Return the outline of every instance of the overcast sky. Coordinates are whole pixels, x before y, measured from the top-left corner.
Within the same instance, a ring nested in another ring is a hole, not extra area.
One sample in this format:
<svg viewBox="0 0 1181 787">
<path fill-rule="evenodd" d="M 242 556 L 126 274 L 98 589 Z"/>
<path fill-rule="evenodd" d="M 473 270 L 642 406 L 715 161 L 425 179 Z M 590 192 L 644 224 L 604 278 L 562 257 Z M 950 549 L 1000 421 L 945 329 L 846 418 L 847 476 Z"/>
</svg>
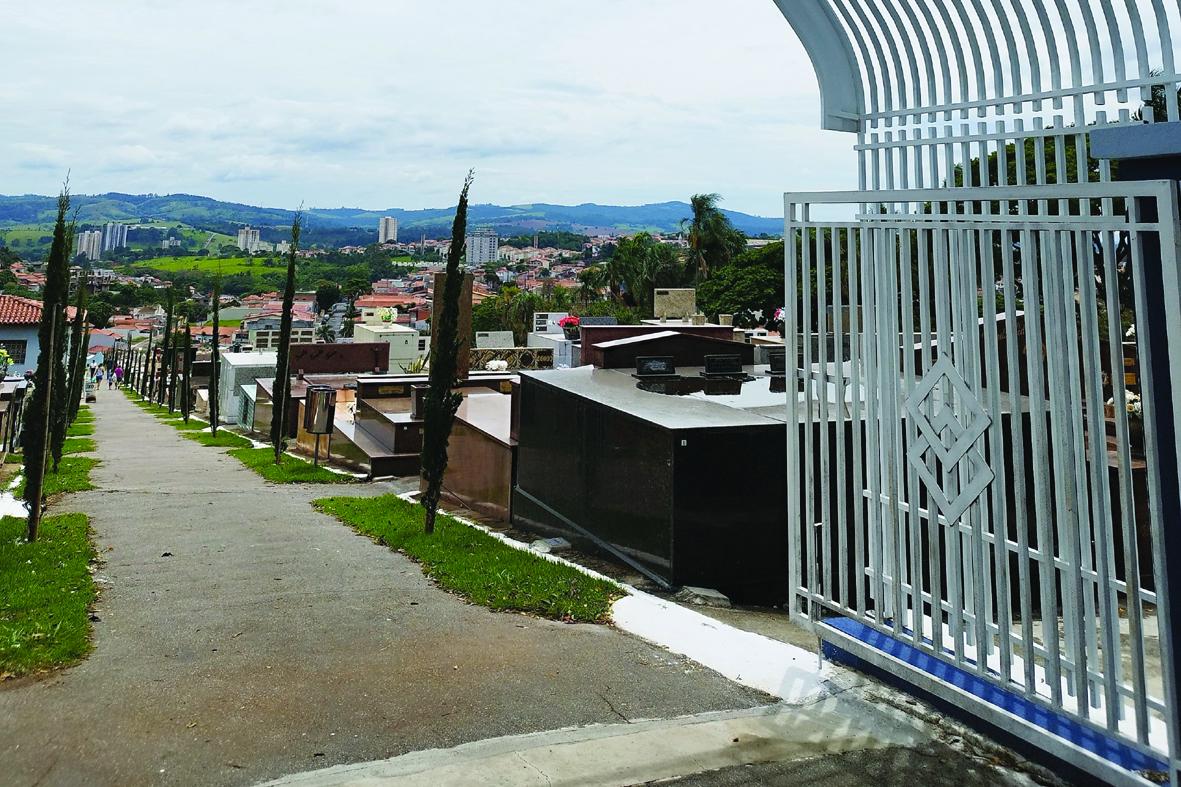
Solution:
<svg viewBox="0 0 1181 787">
<path fill-rule="evenodd" d="M 265 206 L 438 207 L 453 204 L 466 169 L 477 169 L 474 201 L 510 204 L 529 202 L 635 204 L 687 198 L 692 192 L 719 191 L 726 207 L 764 215 L 781 215 L 785 189 L 855 188 L 853 136 L 819 131 L 818 88 L 803 49 L 771 0 L 357 0 L 350 2 L 179 0 L 25 3 L 0 26 L 4 67 L 0 85 L 0 193 L 55 193 L 68 168 L 74 192 L 191 193 Z"/>
</svg>

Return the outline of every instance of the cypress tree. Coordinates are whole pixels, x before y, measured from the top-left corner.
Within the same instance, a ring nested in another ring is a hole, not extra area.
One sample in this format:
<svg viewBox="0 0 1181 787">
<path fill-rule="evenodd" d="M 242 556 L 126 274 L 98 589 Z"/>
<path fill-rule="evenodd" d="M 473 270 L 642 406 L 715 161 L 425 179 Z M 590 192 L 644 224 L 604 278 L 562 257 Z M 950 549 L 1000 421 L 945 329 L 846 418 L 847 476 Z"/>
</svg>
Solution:
<svg viewBox="0 0 1181 787">
<path fill-rule="evenodd" d="M 421 498 L 425 510 L 425 534 L 433 532 L 448 457 L 447 450 L 455 413 L 463 397 L 454 391 L 457 371 L 459 302 L 463 283 L 463 274 L 459 264 L 465 241 L 469 190 L 474 176 L 469 171 L 460 195 L 453 226 L 451 245 L 448 254 L 441 314 L 432 315 L 433 330 L 437 332 L 431 358 L 429 384 L 424 403 L 423 447 L 422 452 L 422 476 L 428 485 Z"/>
<path fill-rule="evenodd" d="M 24 501 L 29 511 L 26 536 L 29 542 L 35 541 L 40 520 L 47 445 L 51 423 L 53 380 L 62 365 L 61 355 L 62 347 L 56 344 L 59 323 L 62 319 L 63 300 L 68 289 L 71 233 L 65 222 L 70 203 L 68 188 L 64 186 L 58 198 L 58 209 L 53 238 L 47 265 L 41 317 L 38 332 L 39 357 L 34 377 L 34 388 L 24 414 L 25 424 L 22 434 L 22 445 L 25 479 Z"/>
<path fill-rule="evenodd" d="M 220 337 L 219 314 L 221 281 L 220 276 L 215 279 L 213 288 L 212 303 L 213 340 L 211 354 L 211 367 L 208 388 L 210 424 L 211 433 L 216 437 L 219 420 L 219 412 L 220 360 L 219 341 Z"/>
<path fill-rule="evenodd" d="M 87 344 L 83 343 L 87 333 L 85 323 L 86 299 L 86 288 L 79 285 L 75 300 L 75 314 L 71 328 L 71 355 L 69 377 L 69 407 L 68 420 L 70 424 L 76 419 L 80 406 L 84 379 L 86 371 Z"/>
<path fill-rule="evenodd" d="M 171 337 L 173 329 L 174 293 L 170 286 L 166 296 L 166 319 L 164 332 L 162 338 L 162 352 L 159 364 L 159 378 L 157 403 L 163 406 L 167 393 L 168 370 L 170 363 L 169 353 Z"/>
<path fill-rule="evenodd" d="M 69 372 L 72 349 L 67 343 L 69 332 L 69 321 L 66 307 L 69 302 L 69 251 L 74 246 L 75 226 L 72 221 L 67 230 L 65 272 L 58 279 L 55 285 L 59 291 L 55 301 L 58 317 L 54 322 L 53 354 L 50 359 L 54 365 L 50 398 L 50 415 L 49 452 L 52 458 L 53 472 L 58 472 L 71 409 L 69 398 L 71 387 Z M 80 276 L 78 287 L 84 289 Z"/>
<path fill-rule="evenodd" d="M 289 372 L 289 355 L 292 324 L 292 313 L 295 289 L 296 258 L 302 223 L 302 215 L 297 212 L 292 223 L 290 246 L 287 256 L 287 274 L 283 302 L 275 381 L 273 388 L 273 414 L 271 428 L 271 438 L 274 449 L 275 465 L 280 464 L 286 435 L 287 401 L 290 387 Z"/>
<path fill-rule="evenodd" d="M 183 351 L 183 373 L 181 397 L 181 407 L 184 423 L 188 423 L 192 405 L 191 377 L 192 365 L 192 356 L 191 349 L 192 345 L 191 324 L 186 318 Z"/>
<path fill-rule="evenodd" d="M 177 356 L 179 352 L 182 333 L 179 328 L 179 316 L 178 314 L 176 327 L 171 338 L 168 382 L 168 408 L 170 414 L 174 413 L 177 407 L 176 392 L 180 370 L 177 365 Z"/>
<path fill-rule="evenodd" d="M 144 368 L 145 366 L 144 378 L 141 382 L 141 397 L 151 401 L 155 375 L 156 360 L 153 346 L 154 330 L 149 330 L 146 353 L 144 360 Z"/>
</svg>

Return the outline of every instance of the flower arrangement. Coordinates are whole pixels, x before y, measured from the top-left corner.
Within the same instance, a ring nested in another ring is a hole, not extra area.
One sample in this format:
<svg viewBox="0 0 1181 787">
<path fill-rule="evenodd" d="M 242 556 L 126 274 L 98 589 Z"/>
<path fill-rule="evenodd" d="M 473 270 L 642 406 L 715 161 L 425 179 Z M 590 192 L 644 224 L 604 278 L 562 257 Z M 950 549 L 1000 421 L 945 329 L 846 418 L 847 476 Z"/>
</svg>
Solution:
<svg viewBox="0 0 1181 787">
<path fill-rule="evenodd" d="M 11 356 L 5 349 L 0 349 L 0 374 L 5 374 L 13 361 Z"/>
<path fill-rule="evenodd" d="M 504 372 L 508 370 L 508 361 L 504 360 L 491 360 L 486 363 L 485 368 L 486 371 L 495 372 Z"/>
<path fill-rule="evenodd" d="M 381 314 L 381 318 L 382 322 L 393 322 L 395 318 L 395 310 L 391 308 L 385 308 Z"/>
<path fill-rule="evenodd" d="M 1125 390 L 1125 408 L 1128 415 L 1134 418 L 1140 418 L 1143 414 L 1143 405 L 1140 395 L 1130 390 Z M 1114 397 L 1105 402 L 1110 407 L 1115 408 L 1115 402 Z"/>
<path fill-rule="evenodd" d="M 565 329 L 578 328 L 580 325 L 580 318 L 575 315 L 570 315 L 561 319 L 558 324 L 561 328 Z"/>
</svg>

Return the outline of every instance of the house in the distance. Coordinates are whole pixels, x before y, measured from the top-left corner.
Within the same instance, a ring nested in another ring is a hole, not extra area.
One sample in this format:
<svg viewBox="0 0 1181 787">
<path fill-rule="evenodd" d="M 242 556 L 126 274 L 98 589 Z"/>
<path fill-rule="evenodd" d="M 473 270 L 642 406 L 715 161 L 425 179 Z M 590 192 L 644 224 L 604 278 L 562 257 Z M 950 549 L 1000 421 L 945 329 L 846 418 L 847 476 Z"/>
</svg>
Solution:
<svg viewBox="0 0 1181 787">
<path fill-rule="evenodd" d="M 0 295 L 0 349 L 6 350 L 13 360 L 7 374 L 18 376 L 36 367 L 39 355 L 38 328 L 42 312 L 42 302 L 22 297 L 9 295 Z"/>
</svg>

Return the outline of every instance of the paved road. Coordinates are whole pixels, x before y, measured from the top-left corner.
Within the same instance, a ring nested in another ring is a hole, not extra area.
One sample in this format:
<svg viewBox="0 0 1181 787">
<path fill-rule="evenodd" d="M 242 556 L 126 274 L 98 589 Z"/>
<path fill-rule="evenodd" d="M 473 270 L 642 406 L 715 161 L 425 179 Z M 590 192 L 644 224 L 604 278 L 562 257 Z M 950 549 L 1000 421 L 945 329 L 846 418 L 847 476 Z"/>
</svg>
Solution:
<svg viewBox="0 0 1181 787">
<path fill-rule="evenodd" d="M 609 627 L 559 624 L 472 607 L 430 585 L 416 565 L 310 509 L 308 501 L 327 494 L 376 494 L 397 489 L 392 485 L 323 488 L 268 485 L 223 452 L 188 442 L 114 392 L 102 392 L 96 411 L 100 464 L 93 476 L 100 490 L 75 496 L 61 506 L 89 512 L 105 565 L 93 656 L 78 666 L 42 680 L 16 681 L 0 686 L 0 782 L 6 784 L 243 784 L 337 764 L 380 759 L 415 750 L 569 726 L 753 707 L 767 698 Z"/>
</svg>

